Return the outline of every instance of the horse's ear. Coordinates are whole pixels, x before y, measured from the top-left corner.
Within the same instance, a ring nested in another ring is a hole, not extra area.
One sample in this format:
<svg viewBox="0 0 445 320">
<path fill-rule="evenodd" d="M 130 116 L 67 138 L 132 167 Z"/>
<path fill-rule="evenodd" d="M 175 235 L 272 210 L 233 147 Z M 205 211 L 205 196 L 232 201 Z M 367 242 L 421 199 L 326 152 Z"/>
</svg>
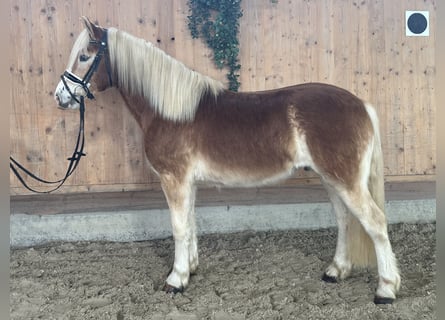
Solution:
<svg viewBox="0 0 445 320">
<path fill-rule="evenodd" d="M 97 25 L 91 22 L 87 17 L 83 16 L 81 18 L 83 21 L 88 31 L 90 38 L 96 40 L 100 40 L 102 36 L 103 32 L 103 29 Z"/>
</svg>

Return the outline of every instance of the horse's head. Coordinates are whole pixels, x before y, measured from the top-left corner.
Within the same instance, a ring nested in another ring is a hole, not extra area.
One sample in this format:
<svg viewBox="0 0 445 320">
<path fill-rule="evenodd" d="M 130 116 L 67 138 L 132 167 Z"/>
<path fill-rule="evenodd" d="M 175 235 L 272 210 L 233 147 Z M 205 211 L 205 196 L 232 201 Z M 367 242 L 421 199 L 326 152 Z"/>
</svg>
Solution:
<svg viewBox="0 0 445 320">
<path fill-rule="evenodd" d="M 80 34 L 75 42 L 71 52 L 66 70 L 61 77 L 61 81 L 58 84 L 54 96 L 60 108 L 68 109 L 75 109 L 79 108 L 82 97 L 94 98 L 91 91 L 102 91 L 112 85 L 112 78 L 109 60 L 107 36 L 107 30 L 94 24 L 87 17 L 82 17 L 86 27 Z"/>
</svg>

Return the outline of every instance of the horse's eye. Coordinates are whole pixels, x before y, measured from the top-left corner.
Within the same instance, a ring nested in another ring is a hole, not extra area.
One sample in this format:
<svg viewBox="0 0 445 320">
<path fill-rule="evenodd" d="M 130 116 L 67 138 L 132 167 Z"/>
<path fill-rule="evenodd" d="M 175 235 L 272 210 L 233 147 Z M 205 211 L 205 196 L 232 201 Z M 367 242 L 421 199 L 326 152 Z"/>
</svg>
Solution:
<svg viewBox="0 0 445 320">
<path fill-rule="evenodd" d="M 79 60 L 82 62 L 84 62 L 88 61 L 89 58 L 90 57 L 84 54 L 82 54 L 79 56 Z"/>
</svg>

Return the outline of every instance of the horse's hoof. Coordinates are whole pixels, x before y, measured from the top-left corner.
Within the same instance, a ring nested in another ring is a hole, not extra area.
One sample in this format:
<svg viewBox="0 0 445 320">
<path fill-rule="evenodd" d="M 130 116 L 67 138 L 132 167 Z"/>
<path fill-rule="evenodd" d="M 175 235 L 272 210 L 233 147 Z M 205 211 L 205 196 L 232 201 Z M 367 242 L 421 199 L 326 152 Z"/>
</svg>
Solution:
<svg viewBox="0 0 445 320">
<path fill-rule="evenodd" d="M 331 283 L 336 283 L 338 282 L 336 277 L 330 276 L 325 273 L 324 273 L 322 277 L 322 279 L 324 282 Z"/>
<path fill-rule="evenodd" d="M 383 297 L 375 296 L 374 301 L 375 304 L 392 304 L 395 299 L 386 297 Z"/>
<path fill-rule="evenodd" d="M 163 288 L 163 292 L 164 291 L 169 294 L 174 294 L 181 293 L 185 290 L 184 289 L 183 287 L 177 288 L 166 283 Z"/>
</svg>

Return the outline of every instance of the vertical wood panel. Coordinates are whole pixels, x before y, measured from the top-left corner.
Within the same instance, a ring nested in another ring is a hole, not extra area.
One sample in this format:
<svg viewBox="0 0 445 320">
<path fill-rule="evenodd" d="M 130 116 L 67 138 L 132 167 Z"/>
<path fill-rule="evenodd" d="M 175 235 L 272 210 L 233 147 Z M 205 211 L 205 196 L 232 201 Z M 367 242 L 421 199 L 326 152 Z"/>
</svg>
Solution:
<svg viewBox="0 0 445 320">
<path fill-rule="evenodd" d="M 243 0 L 240 33 L 241 90 L 248 91 L 269 89 L 310 81 L 317 81 L 335 84 L 347 89 L 375 105 L 379 114 L 385 160 L 385 173 L 389 176 L 421 176 L 435 174 L 435 101 L 434 97 L 435 63 L 434 51 L 436 4 L 433 0 L 414 0 L 398 1 L 368 0 L 359 2 L 335 0 L 297 1 Z M 68 59 L 73 42 L 83 27 L 78 17 L 85 15 L 105 26 L 114 26 L 150 41 L 192 69 L 225 82 L 225 70 L 217 70 L 213 65 L 210 51 L 201 40 L 192 39 L 187 27 L 188 6 L 186 0 L 137 0 L 129 2 L 108 0 L 94 1 L 32 0 L 11 1 L 10 65 L 12 113 L 10 119 L 11 154 L 33 171 L 48 179 L 59 178 L 66 168 L 65 158 L 72 152 L 78 125 L 78 113 L 58 110 L 52 96 L 56 85 Z M 87 102 L 86 130 L 87 134 L 86 150 L 88 155 L 61 192 L 115 190 L 147 187 L 157 181 L 151 173 L 144 157 L 140 129 L 123 105 L 122 99 L 113 88 L 104 93 L 96 94 L 96 100 Z M 428 10 L 430 14 L 430 37 L 405 37 L 404 10 Z M 26 193 L 12 175 L 10 180 L 12 193 Z M 311 177 L 306 172 L 299 177 Z"/>
</svg>

